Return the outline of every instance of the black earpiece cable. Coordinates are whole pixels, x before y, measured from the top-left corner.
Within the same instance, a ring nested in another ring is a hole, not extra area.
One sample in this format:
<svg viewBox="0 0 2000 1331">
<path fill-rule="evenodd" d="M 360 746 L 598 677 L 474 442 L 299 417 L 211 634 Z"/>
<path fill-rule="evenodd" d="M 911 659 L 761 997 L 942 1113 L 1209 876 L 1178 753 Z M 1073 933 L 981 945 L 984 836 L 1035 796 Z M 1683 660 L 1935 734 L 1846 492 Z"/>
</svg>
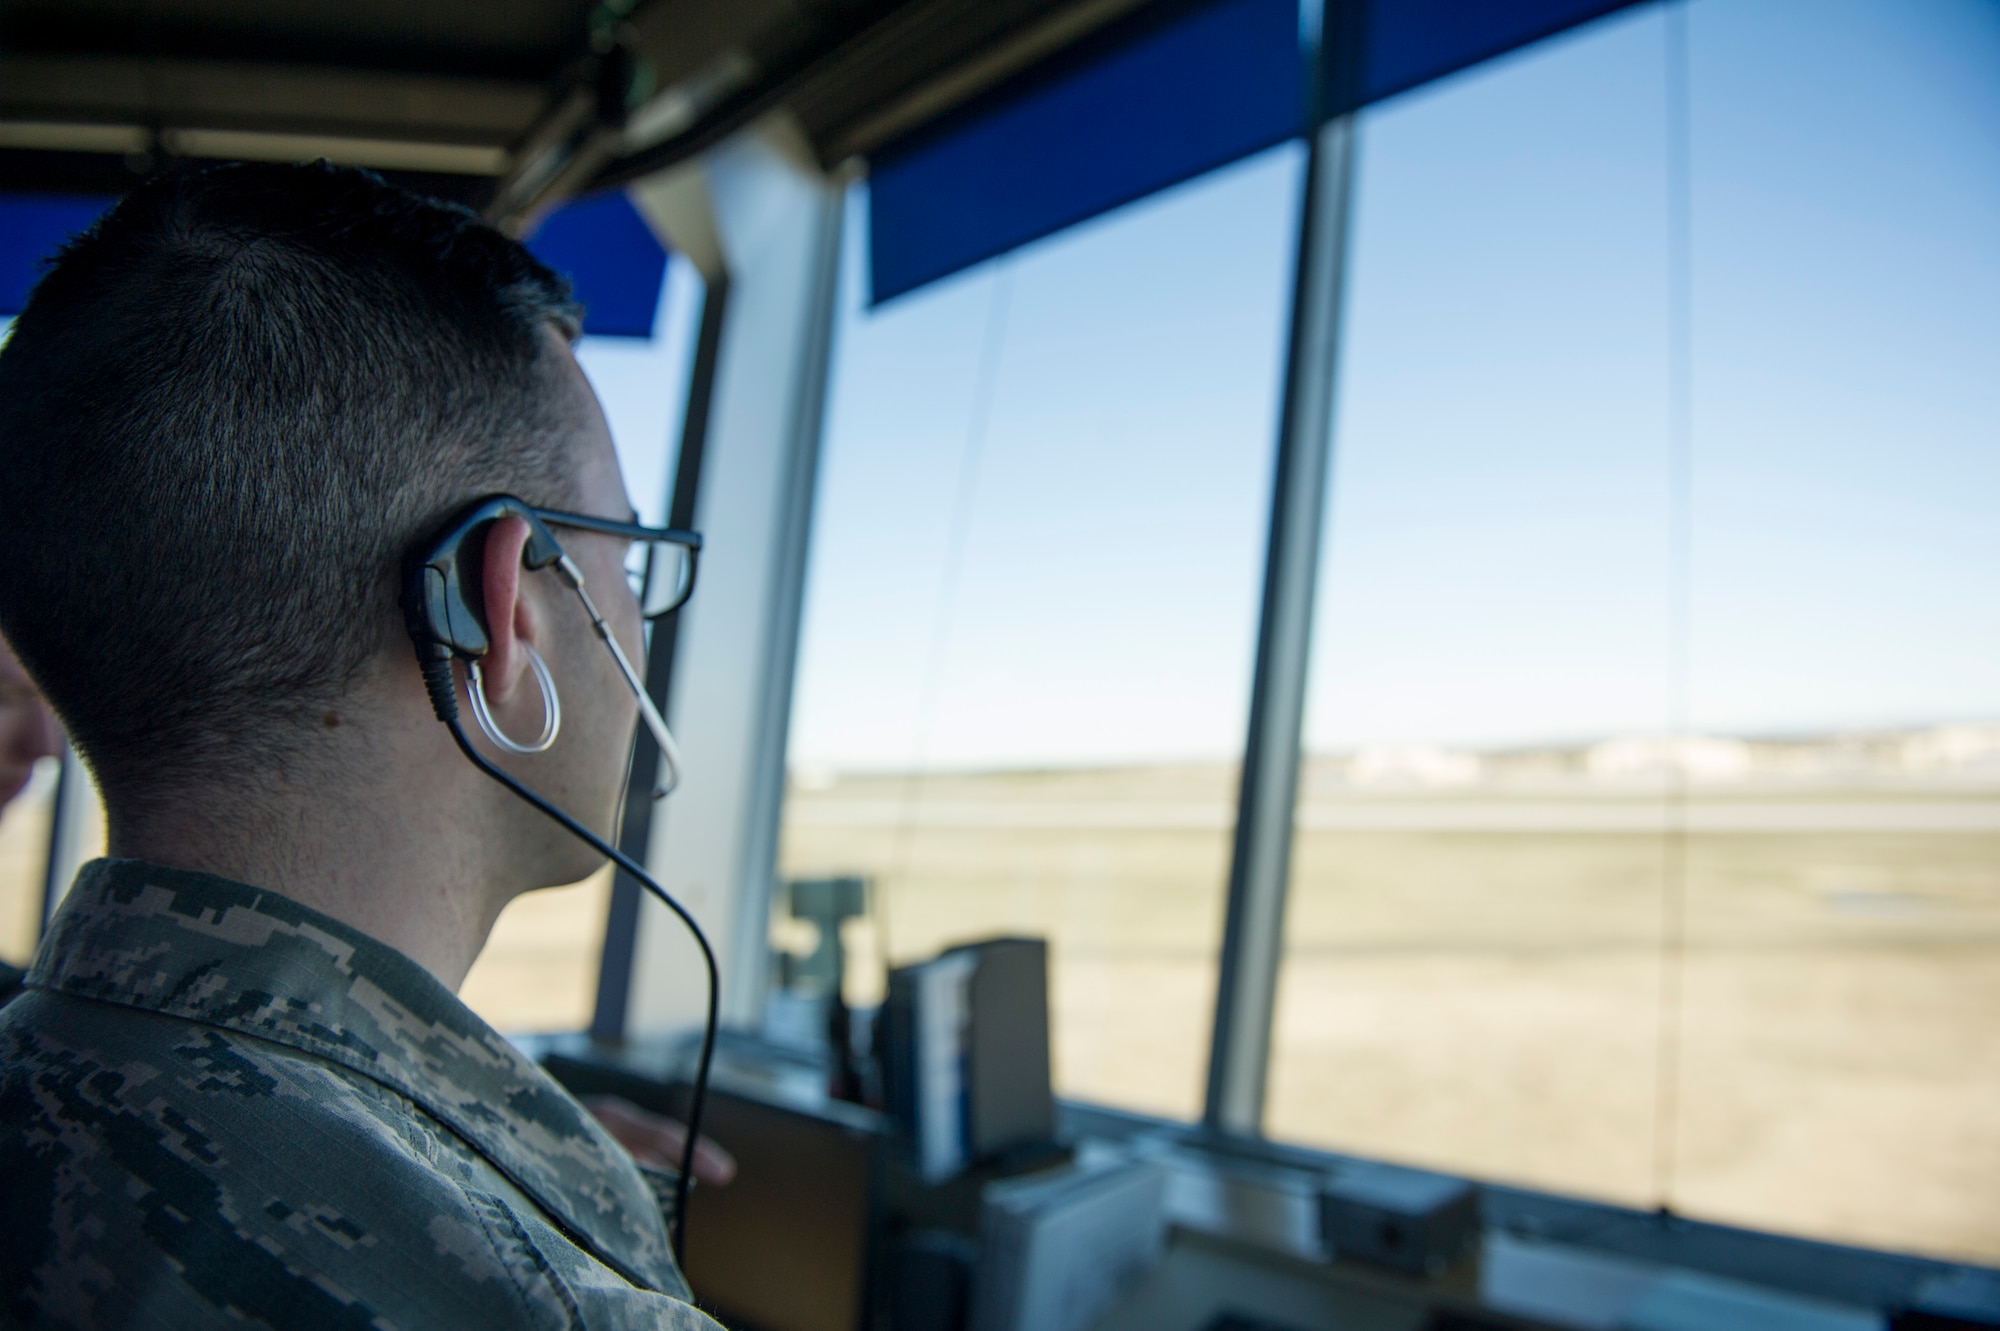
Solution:
<svg viewBox="0 0 2000 1331">
<path fill-rule="evenodd" d="M 684 1265 L 688 1202 L 695 1151 L 699 1137 L 717 1032 L 719 988 L 717 964 L 710 944 L 694 917 L 638 864 L 568 814 L 492 762 L 472 745 L 459 720 L 455 681 L 449 657 L 421 661 L 422 676 L 436 715 L 448 728 L 459 748 L 476 767 L 617 864 L 679 917 L 699 946 L 706 970 L 707 998 L 705 1028 L 694 1082 L 679 1175 L 676 1181 L 672 1242 L 677 1263 Z"/>
</svg>

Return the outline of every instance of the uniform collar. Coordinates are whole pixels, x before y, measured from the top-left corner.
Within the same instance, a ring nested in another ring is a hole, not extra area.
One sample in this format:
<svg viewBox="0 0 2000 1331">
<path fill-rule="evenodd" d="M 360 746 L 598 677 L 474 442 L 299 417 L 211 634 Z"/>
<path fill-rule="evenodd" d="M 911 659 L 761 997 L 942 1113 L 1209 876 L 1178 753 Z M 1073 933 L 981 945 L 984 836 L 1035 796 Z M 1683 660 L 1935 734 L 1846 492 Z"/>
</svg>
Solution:
<svg viewBox="0 0 2000 1331">
<path fill-rule="evenodd" d="M 350 1070 L 409 1098 L 456 1133 L 547 1211 L 579 1243 L 636 1284 L 657 1289 L 672 1265 L 656 1201 L 627 1156 L 573 1098 L 414 961 L 377 940 L 280 895 L 207 874 L 163 869 L 139 860 L 96 860 L 82 869 L 27 977 L 27 985 L 174 1016 L 291 1047 Z"/>
</svg>

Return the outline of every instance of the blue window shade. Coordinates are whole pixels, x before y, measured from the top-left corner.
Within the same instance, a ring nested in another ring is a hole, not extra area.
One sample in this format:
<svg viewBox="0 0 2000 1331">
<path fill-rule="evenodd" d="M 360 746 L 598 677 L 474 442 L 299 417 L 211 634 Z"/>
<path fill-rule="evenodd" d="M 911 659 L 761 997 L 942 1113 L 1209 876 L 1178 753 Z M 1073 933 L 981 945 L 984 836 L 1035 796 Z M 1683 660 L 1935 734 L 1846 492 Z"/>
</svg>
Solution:
<svg viewBox="0 0 2000 1331">
<path fill-rule="evenodd" d="M 651 338 L 667 265 L 667 252 L 621 190 L 574 200 L 547 217 L 526 244 L 546 264 L 569 277 L 586 310 L 584 331 L 590 335 Z"/>
<path fill-rule="evenodd" d="M 44 265 L 70 237 L 88 227 L 115 201 L 107 197 L 27 194 L 0 194 L 0 319 L 17 315 L 44 269 Z"/>
<path fill-rule="evenodd" d="M 970 109 L 881 150 L 870 164 L 871 298 L 885 300 L 1289 138 L 1303 130 L 1304 67 L 1299 54 L 1298 0 L 1219 0 L 1120 42 L 1114 39 L 1105 53 L 1053 76 L 1033 70 Z M 1410 89 L 1635 3 L 1621 0 L 1325 0 L 1329 39 L 1362 42 L 1356 80 L 1333 90 L 1330 113 L 1339 114 Z"/>
<path fill-rule="evenodd" d="M 1297 135 L 1303 122 L 1297 0 L 1224 0 L 1159 28 L 1056 80 L 1040 82 L 972 117 L 892 146 L 870 162 L 871 297 L 878 302 Z"/>
<path fill-rule="evenodd" d="M 1632 4 L 1635 0 L 1370 0 L 1365 29 L 1366 56 L 1360 83 L 1362 105 L 1400 93 Z M 1336 105 L 1336 113 L 1356 108 Z"/>
</svg>

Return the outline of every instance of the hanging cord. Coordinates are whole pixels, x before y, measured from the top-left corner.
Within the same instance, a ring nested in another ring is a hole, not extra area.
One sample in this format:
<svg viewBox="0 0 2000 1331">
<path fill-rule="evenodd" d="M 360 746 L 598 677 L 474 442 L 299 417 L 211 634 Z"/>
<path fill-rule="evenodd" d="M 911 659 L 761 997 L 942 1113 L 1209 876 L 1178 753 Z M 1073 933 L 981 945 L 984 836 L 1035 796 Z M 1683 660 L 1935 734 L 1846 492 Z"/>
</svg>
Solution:
<svg viewBox="0 0 2000 1331">
<path fill-rule="evenodd" d="M 696 1145 L 699 1137 L 717 1032 L 719 988 L 717 964 L 709 941 L 691 914 L 633 860 L 477 751 L 462 728 L 450 658 L 420 663 L 426 690 L 438 719 L 445 724 L 460 749 L 476 767 L 611 860 L 654 895 L 684 923 L 700 949 L 706 971 L 707 993 L 706 1016 L 675 1194 L 672 1242 L 676 1261 L 684 1267 L 688 1201 Z"/>
<path fill-rule="evenodd" d="M 1011 260 L 1005 257 L 997 260 L 992 297 L 953 508 L 918 708 L 918 730 L 913 748 L 912 770 L 905 779 L 893 861 L 895 882 L 907 880 L 913 854 L 916 815 L 922 801 L 929 747 L 942 687 L 944 659 L 952 627 L 952 610 L 962 572 L 994 398 L 1011 294 Z M 878 890 L 875 896 L 877 935 L 886 969 L 889 955 L 886 891 Z"/>
<path fill-rule="evenodd" d="M 1692 333 L 1691 97 L 1688 0 L 1672 0 L 1664 9 L 1665 48 L 1668 334 L 1667 379 L 1669 493 L 1668 542 L 1668 756 L 1663 835 L 1662 929 L 1654 1136 L 1654 1190 L 1661 1212 L 1669 1212 L 1677 1179 L 1684 1009 L 1689 793 L 1686 745 L 1689 737 L 1691 673 Z"/>
</svg>

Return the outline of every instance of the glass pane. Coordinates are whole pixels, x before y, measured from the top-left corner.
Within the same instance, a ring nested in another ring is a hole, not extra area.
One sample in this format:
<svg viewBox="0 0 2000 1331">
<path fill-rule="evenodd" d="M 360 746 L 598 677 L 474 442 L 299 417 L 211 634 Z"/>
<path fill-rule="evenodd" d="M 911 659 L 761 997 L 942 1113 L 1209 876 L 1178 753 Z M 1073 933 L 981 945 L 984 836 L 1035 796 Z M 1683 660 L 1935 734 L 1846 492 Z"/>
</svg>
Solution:
<svg viewBox="0 0 2000 1331">
<path fill-rule="evenodd" d="M 693 566 L 689 550 L 683 546 L 668 542 L 635 542 L 626 558 L 627 576 L 639 601 L 642 614 L 648 617 L 656 616 L 678 607 L 686 597 Z"/>
<path fill-rule="evenodd" d="M 2000 15 L 1977 0 L 1714 0 L 1635 12 L 1379 109 L 1365 123 L 1344 383 L 1269 1121 L 1273 1133 L 1470 1173 L 1782 1231 L 1992 1261 L 2000 1249 L 2000 701 L 2000 375 Z M 1691 144 L 1683 186 L 1666 170 L 1673 141 Z"/>
<path fill-rule="evenodd" d="M 1694 1214 L 1904 1249 L 2000 1260 L 2000 648 L 2000 76 L 2000 9 L 1979 0 L 1735 0 L 1692 8 L 1695 461 L 1690 699 L 1694 731 L 1735 749 L 1729 761 L 1693 783 L 1688 846 L 1683 1037 L 1671 1187 L 1676 1204 Z"/>
<path fill-rule="evenodd" d="M 1342 392 L 1267 1124 L 1273 1135 L 1465 1173 L 1640 1204 L 1650 1199 L 1665 785 L 1643 741 L 1667 725 L 1668 454 L 1664 391 L 1664 131 L 1661 20 L 1655 9 L 1587 29 L 1382 108 L 1363 122 Z"/>
<path fill-rule="evenodd" d="M 1202 1084 L 1252 645 L 1300 158 L 1289 146 L 1202 179 L 872 312 L 858 307 L 866 212 L 856 206 L 809 575 L 780 860 L 785 877 L 862 874 L 876 881 L 876 919 L 855 931 L 854 1000 L 880 994 L 880 960 L 912 961 L 956 942 L 1005 932 L 1051 940 L 1055 1075 L 1060 1093 L 1183 1116 L 1196 1113 Z"/>
</svg>

